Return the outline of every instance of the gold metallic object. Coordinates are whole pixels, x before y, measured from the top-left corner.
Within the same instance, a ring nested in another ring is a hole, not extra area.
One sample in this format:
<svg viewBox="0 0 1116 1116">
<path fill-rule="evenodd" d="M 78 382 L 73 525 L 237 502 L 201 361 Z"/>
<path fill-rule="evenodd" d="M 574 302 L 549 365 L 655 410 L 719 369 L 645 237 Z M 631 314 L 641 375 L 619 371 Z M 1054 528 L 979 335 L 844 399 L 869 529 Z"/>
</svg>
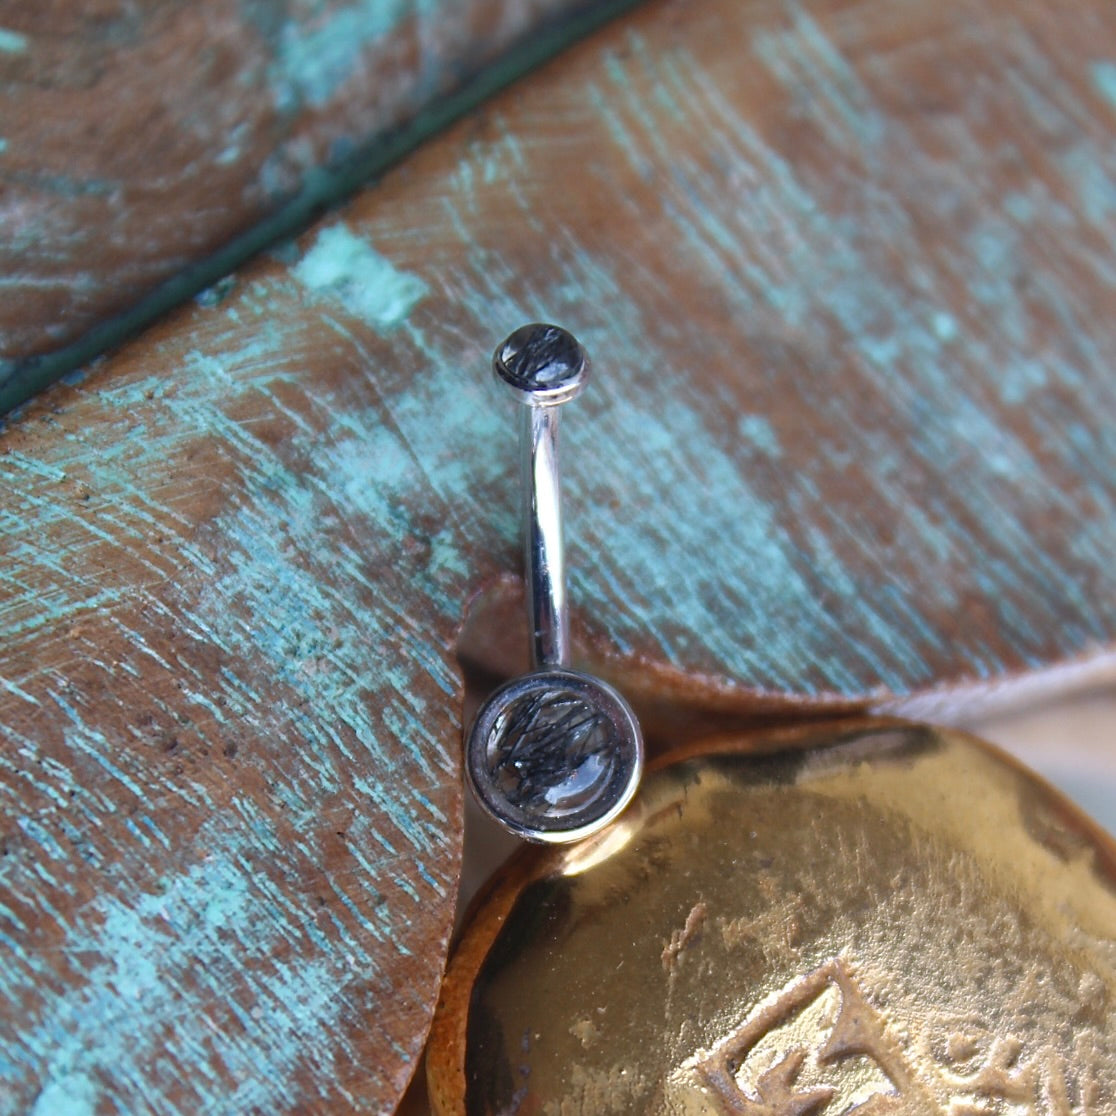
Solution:
<svg viewBox="0 0 1116 1116">
<path fill-rule="evenodd" d="M 609 829 L 572 848 L 521 853 L 475 908 L 451 966 L 428 1055 L 428 1081 L 437 1115 L 650 1113 L 769 1116 L 1116 1113 L 1116 844 L 1048 785 L 987 745 L 962 734 L 895 722 L 862 722 L 721 740 L 651 772 L 633 806 Z"/>
</svg>

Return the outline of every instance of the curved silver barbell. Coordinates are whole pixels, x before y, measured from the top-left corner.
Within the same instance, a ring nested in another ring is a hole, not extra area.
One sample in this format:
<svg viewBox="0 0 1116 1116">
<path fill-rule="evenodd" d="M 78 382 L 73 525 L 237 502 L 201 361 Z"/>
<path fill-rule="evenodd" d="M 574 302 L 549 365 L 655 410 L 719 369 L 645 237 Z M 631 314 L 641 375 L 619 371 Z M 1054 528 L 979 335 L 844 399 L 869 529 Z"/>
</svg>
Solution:
<svg viewBox="0 0 1116 1116">
<path fill-rule="evenodd" d="M 580 394 L 589 373 L 585 350 L 571 334 L 555 326 L 537 323 L 517 329 L 495 351 L 492 364 L 497 377 L 523 405 L 520 420 L 527 595 L 533 671 L 501 686 L 482 705 L 466 737 L 465 768 L 471 788 L 481 806 L 502 825 L 526 840 L 553 843 L 577 841 L 603 828 L 623 810 L 637 789 L 643 766 L 643 742 L 637 719 L 622 695 L 598 678 L 571 669 L 558 462 L 558 407 Z"/>
</svg>

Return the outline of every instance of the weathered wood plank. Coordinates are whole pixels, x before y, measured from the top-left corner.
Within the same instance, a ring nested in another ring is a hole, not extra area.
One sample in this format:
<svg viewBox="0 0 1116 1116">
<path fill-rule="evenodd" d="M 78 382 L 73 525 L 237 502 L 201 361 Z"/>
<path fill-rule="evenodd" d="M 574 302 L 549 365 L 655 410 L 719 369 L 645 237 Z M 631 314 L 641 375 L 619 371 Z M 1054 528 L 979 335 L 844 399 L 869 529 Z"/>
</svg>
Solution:
<svg viewBox="0 0 1116 1116">
<path fill-rule="evenodd" d="M 168 0 L 137 6 L 66 1 L 45 6 L 8 4 L 0 8 L 0 272 L 0 414 L 160 311 L 226 273 L 263 245 L 292 230 L 478 100 L 629 4 L 632 0 L 478 0 L 414 3 L 401 0 L 301 0 L 280 4 L 240 0 Z"/>
<path fill-rule="evenodd" d="M 52 391 L 5 432 L 2 447 L 0 798 L 4 830 L 0 1049 L 17 1110 L 74 1096 L 90 1111 L 379 1110 L 401 1087 L 421 1043 L 448 929 L 459 851 L 457 631 L 469 596 L 518 562 L 512 415 L 486 374 L 491 344 L 524 319 L 555 318 L 581 335 L 599 374 L 563 428 L 574 606 L 588 641 L 637 698 L 664 689 L 730 708 L 853 706 L 1110 654 L 1116 622 L 1116 384 L 1112 273 L 1116 14 L 1108 5 L 904 5 L 826 0 L 795 7 L 724 1 L 643 7 L 431 144 L 281 255 L 245 269 L 222 301 L 185 309 L 72 384 Z"/>
<path fill-rule="evenodd" d="M 402 1090 L 422 1043 L 452 909 L 460 838 L 460 794 L 453 751 L 458 687 L 452 664 L 452 632 L 467 586 L 439 521 L 453 518 L 434 492 L 408 507 L 375 481 L 378 472 L 404 480 L 422 472 L 394 425 L 390 376 L 377 383 L 347 340 L 317 335 L 325 365 L 306 375 L 313 355 L 255 305 L 259 287 L 226 311 L 200 313 L 235 350 L 183 350 L 174 336 L 132 353 L 132 370 L 99 395 L 105 421 L 90 427 L 80 406 L 16 427 L 5 440 L 4 575 L 4 741 L 0 778 L 3 815 L 4 1059 L 12 1111 L 77 1099 L 89 1111 L 382 1111 Z M 39 452 L 44 432 L 58 452 Z"/>
</svg>

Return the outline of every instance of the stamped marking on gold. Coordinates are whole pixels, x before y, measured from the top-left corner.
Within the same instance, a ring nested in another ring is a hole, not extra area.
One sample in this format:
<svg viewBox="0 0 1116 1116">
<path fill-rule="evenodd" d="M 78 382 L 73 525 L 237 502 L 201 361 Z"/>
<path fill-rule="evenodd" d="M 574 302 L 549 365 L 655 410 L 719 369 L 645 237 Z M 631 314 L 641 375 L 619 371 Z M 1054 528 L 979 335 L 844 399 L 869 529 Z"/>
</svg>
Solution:
<svg viewBox="0 0 1116 1116">
<path fill-rule="evenodd" d="M 701 1051 L 681 1066 L 681 1074 L 700 1081 L 715 1095 L 724 1114 L 811 1116 L 824 1110 L 845 1112 L 874 1100 L 872 1112 L 900 1111 L 889 1105 L 880 1108 L 878 1098 L 893 1098 L 910 1112 L 912 1102 L 922 1101 L 928 1111 L 935 1110 L 877 1013 L 863 998 L 843 959 L 837 957 L 796 980 L 761 1006 L 739 1027 L 709 1050 Z"/>
<path fill-rule="evenodd" d="M 1041 1051 L 1028 1058 L 1019 1038 L 993 1035 L 975 1021 L 942 1021 L 944 1034 L 928 1058 L 909 1058 L 881 1015 L 864 997 L 845 958 L 837 957 L 801 976 L 756 1008 L 741 1025 L 709 1049 L 699 1051 L 673 1074 L 667 1092 L 681 1098 L 699 1088 L 721 1116 L 842 1116 L 849 1113 L 882 1116 L 893 1113 L 962 1116 L 1064 1116 L 1083 1111 L 1094 1090 L 1078 1071 L 1070 1089 L 1072 1067 L 1052 1050 Z M 1087 1103 L 1084 1109 L 1074 1106 L 1070 1091 Z"/>
</svg>

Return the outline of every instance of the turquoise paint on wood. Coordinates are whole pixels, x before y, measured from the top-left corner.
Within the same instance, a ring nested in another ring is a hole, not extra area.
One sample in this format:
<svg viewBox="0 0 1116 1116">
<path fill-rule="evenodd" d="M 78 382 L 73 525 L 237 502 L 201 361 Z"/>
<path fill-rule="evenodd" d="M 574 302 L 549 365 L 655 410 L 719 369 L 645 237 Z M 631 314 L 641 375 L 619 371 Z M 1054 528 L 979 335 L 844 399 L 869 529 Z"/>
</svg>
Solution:
<svg viewBox="0 0 1116 1116">
<path fill-rule="evenodd" d="M 270 73 L 277 110 L 288 113 L 306 104 L 319 108 L 326 106 L 355 75 L 363 62 L 368 42 L 388 36 L 407 20 L 413 18 L 424 19 L 437 12 L 437 3 L 416 4 L 411 0 L 363 0 L 342 5 L 324 15 L 312 4 L 303 4 L 295 16 L 284 21 L 278 35 L 278 49 Z"/>
<path fill-rule="evenodd" d="M 20 279 L 0 309 L 0 414 L 214 283 L 256 252 L 278 243 L 472 107 L 627 8 L 634 0 L 471 0 L 467 3 L 327 0 L 276 6 L 238 0 L 200 0 L 167 19 L 162 11 L 124 9 L 109 16 L 76 12 L 63 35 L 49 19 L 42 26 L 53 47 L 38 54 L 24 48 L 30 37 L 0 30 L 0 53 L 28 54 L 34 64 L 15 69 L 5 97 L 10 108 L 7 240 L 0 242 L 0 273 Z M 144 147 L 152 100 L 166 106 L 155 155 Z M 86 112 L 106 114 L 109 124 L 84 121 Z M 104 142 L 106 126 L 126 139 Z M 135 130 L 123 122 L 137 112 Z"/>
<path fill-rule="evenodd" d="M 1116 108 L 1116 62 L 1108 61 L 1093 62 L 1090 68 L 1093 81 L 1097 88 L 1112 105 Z"/>
<path fill-rule="evenodd" d="M 29 43 L 26 36 L 9 29 L 0 28 L 0 53 L 13 54 L 21 54 L 27 51 Z"/>
<path fill-rule="evenodd" d="M 238 740 L 237 766 L 265 770 L 282 807 L 282 829 L 252 796 L 214 802 L 205 788 L 176 777 L 157 789 L 139 780 L 123 743 L 90 722 L 85 702 L 52 688 L 45 699 L 64 711 L 64 748 L 30 795 L 23 763 L 6 769 L 14 783 L 3 805 L 16 813 L 49 789 L 51 802 L 23 827 L 50 862 L 66 861 L 68 788 L 80 787 L 81 829 L 94 836 L 84 859 L 110 872 L 124 850 L 107 846 L 115 815 L 142 805 L 156 812 L 150 825 L 127 825 L 117 839 L 145 861 L 179 809 L 211 818 L 174 855 L 186 855 L 180 872 L 133 875 L 134 892 L 123 902 L 92 900 L 69 928 L 72 955 L 102 959 L 60 994 L 47 992 L 31 957 L 5 969 L 5 1002 L 38 996 L 43 1003 L 6 1048 L 11 1079 L 38 1077 L 51 1104 L 75 1081 L 92 1082 L 97 1106 L 156 1112 L 175 1111 L 184 1091 L 198 1104 L 235 1111 L 286 1104 L 299 1066 L 310 1059 L 324 1077 L 341 1081 L 352 1066 L 376 1084 L 376 1059 L 347 1037 L 335 1014 L 353 1010 L 341 988 L 356 970 L 364 987 L 376 988 L 380 951 L 421 952 L 428 941 L 406 942 L 407 907 L 450 902 L 458 813 L 436 804 L 457 772 L 446 743 L 457 687 L 445 641 L 424 645 L 379 607 L 380 593 L 401 593 L 370 573 L 382 561 L 400 569 L 404 587 L 430 579 L 428 600 L 444 595 L 436 556 L 429 575 L 391 552 L 407 534 L 341 556 L 335 531 L 382 519 L 384 493 L 360 482 L 332 494 L 336 477 L 369 467 L 350 447 L 374 443 L 386 473 L 410 455 L 400 441 L 385 436 L 375 408 L 342 412 L 352 430 L 310 470 L 283 463 L 283 452 L 317 453 L 320 440 L 299 423 L 281 449 L 229 414 L 246 402 L 289 415 L 282 393 L 300 382 L 283 329 L 259 328 L 266 286 L 248 286 L 226 314 L 234 329 L 250 324 L 251 339 L 211 354 L 186 350 L 181 384 L 150 377 L 106 390 L 104 403 L 122 416 L 126 434 L 99 455 L 87 483 L 104 498 L 116 493 L 113 537 L 125 548 L 159 530 L 174 534 L 184 526 L 164 509 L 127 505 L 138 481 L 170 485 L 186 445 L 218 443 L 245 468 L 245 505 L 210 525 L 228 543 L 219 552 L 184 544 L 181 572 L 169 583 L 160 556 L 128 591 L 86 593 L 87 580 L 76 568 L 67 594 L 35 602 L 23 622 L 41 631 L 62 616 L 72 625 L 91 613 L 125 623 L 136 600 L 175 619 L 182 634 L 172 649 L 153 650 L 140 631 L 128 634 L 137 676 L 152 656 L 182 684 L 169 723 L 210 724 L 202 739 L 216 755 Z M 343 824 L 353 872 L 319 885 L 328 902 L 291 906 L 260 860 L 291 870 L 320 863 L 318 844 Z M 37 504 L 40 525 L 57 516 L 75 530 L 75 553 L 110 539 L 63 503 Z M 126 416 L 157 397 L 165 407 L 162 421 L 132 428 Z M 208 1079 L 197 1062 L 220 1033 L 223 1074 Z M 218 653 L 227 664 L 218 689 L 199 670 L 197 657 Z M 26 897 L 22 857 L 5 864 L 5 891 Z M 421 988 L 384 988 L 372 994 L 374 1005 L 422 998 Z M 442 699 L 434 709 L 415 702 L 433 671 Z M 329 936 L 316 933 L 313 920 L 325 909 L 336 922 Z M 340 820 L 322 825 L 333 801 L 353 803 Z M 249 658 L 268 663 L 263 680 L 242 673 Z M 53 485 L 68 474 L 19 463 Z M 10 924 L 18 935 L 31 933 L 27 916 L 13 912 Z M 198 1012 L 182 990 L 204 973 L 191 998 L 212 1004 Z M 119 679 L 122 664 L 102 661 L 97 674 Z M 278 684 L 287 696 L 281 703 L 258 695 Z M 454 592 L 443 606 L 456 618 L 462 597 Z M 422 1022 L 404 1040 L 416 1056 Z M 29 737 L 23 746 L 33 758 L 41 746 Z M 293 947 L 299 961 L 275 961 Z M 53 867 L 39 885 L 54 886 Z"/>
<path fill-rule="evenodd" d="M 426 284 L 418 277 L 400 272 L 371 246 L 355 237 L 344 226 L 334 225 L 317 232 L 314 244 L 293 270 L 294 276 L 316 295 L 327 294 L 339 300 L 348 312 L 378 329 L 390 329 L 405 321 L 411 310 L 429 292 Z"/>
<path fill-rule="evenodd" d="M 39 1094 L 30 1110 L 30 1116 L 95 1116 L 97 1109 L 98 1092 L 95 1083 L 88 1077 L 78 1074 L 72 1074 L 53 1081 Z"/>
</svg>

